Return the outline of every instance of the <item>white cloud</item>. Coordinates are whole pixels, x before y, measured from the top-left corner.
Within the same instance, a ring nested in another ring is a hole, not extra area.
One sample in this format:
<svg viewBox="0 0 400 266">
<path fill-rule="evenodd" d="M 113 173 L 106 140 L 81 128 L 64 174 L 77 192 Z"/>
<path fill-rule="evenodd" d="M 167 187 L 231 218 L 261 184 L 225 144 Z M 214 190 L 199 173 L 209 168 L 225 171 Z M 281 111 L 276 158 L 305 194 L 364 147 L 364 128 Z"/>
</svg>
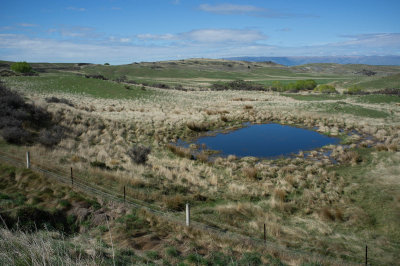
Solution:
<svg viewBox="0 0 400 266">
<path fill-rule="evenodd" d="M 75 7 L 70 6 L 70 7 L 65 8 L 68 10 L 77 11 L 82 12 L 87 10 L 85 8 L 81 8 Z"/>
<path fill-rule="evenodd" d="M 236 14 L 243 15 L 268 18 L 281 18 L 304 17 L 319 17 L 314 15 L 309 14 L 305 14 L 287 13 L 276 10 L 250 5 L 244 5 L 230 4 L 226 3 L 224 4 L 213 5 L 205 4 L 201 4 L 198 8 L 203 11 L 211 13 L 227 15 L 232 15 Z"/>
<path fill-rule="evenodd" d="M 224 43 L 228 42 L 239 43 L 251 43 L 256 41 L 263 40 L 267 39 L 267 36 L 260 32 L 256 30 L 236 29 L 198 29 L 187 32 L 175 34 L 162 34 L 158 35 L 152 34 L 140 34 L 136 36 L 138 39 L 147 40 L 164 40 L 187 41 L 201 43 Z"/>
<path fill-rule="evenodd" d="M 225 4 L 215 5 L 203 4 L 199 6 L 200 10 L 213 13 L 222 14 L 242 14 L 258 12 L 263 12 L 266 10 L 265 9 L 250 5 L 243 5 Z"/>
<path fill-rule="evenodd" d="M 57 33 L 63 37 L 70 38 L 79 38 L 89 40 L 98 38 L 102 35 L 98 33 L 97 34 L 94 28 L 88 27 L 75 26 L 73 27 L 63 26 L 59 28 L 51 28 L 46 31 L 51 34 Z"/>
<path fill-rule="evenodd" d="M 259 37 L 256 32 L 254 37 L 251 32 L 243 35 L 245 40 L 253 39 L 253 43 L 245 41 L 241 42 L 233 41 L 231 36 L 236 32 L 205 30 L 196 30 L 180 35 L 174 35 L 175 39 L 182 38 L 173 43 L 164 44 L 163 42 L 156 44 L 152 43 L 147 46 L 146 42 L 137 45 L 137 39 L 130 42 L 125 42 L 126 37 L 114 37 L 114 41 L 102 41 L 74 42 L 73 39 L 63 40 L 30 37 L 20 34 L 0 34 L 0 56 L 1 60 L 23 61 L 21 60 L 36 62 L 40 61 L 57 62 L 86 62 L 101 63 L 106 61 L 113 64 L 130 63 L 136 61 L 147 61 L 173 59 L 181 58 L 202 57 L 217 58 L 239 56 L 314 56 L 321 55 L 325 56 L 334 55 L 400 55 L 400 33 L 389 33 L 347 36 L 348 40 L 341 42 L 310 46 L 296 47 L 286 47 L 274 46 L 257 43 Z M 214 42 L 203 41 L 206 37 Z M 216 37 L 217 31 L 222 37 Z"/>
<path fill-rule="evenodd" d="M 293 30 L 290 28 L 280 28 L 282 29 L 277 29 L 277 31 L 284 32 L 289 32 Z"/>
<path fill-rule="evenodd" d="M 156 34 L 152 34 L 146 33 L 148 34 L 139 34 L 135 36 L 138 38 L 144 40 L 171 40 L 178 39 L 176 35 L 170 34 L 162 34 L 158 35 Z"/>
<path fill-rule="evenodd" d="M 338 46 L 359 45 L 365 47 L 382 47 L 382 46 L 395 48 L 400 49 L 400 33 L 374 33 L 372 34 L 347 35 L 342 35 L 340 36 L 351 40 L 342 42 L 335 44 Z"/>
<path fill-rule="evenodd" d="M 25 27 L 37 27 L 38 25 L 37 24 L 23 23 L 19 23 L 18 26 Z"/>
<path fill-rule="evenodd" d="M 127 43 L 131 42 L 131 39 L 129 38 L 121 38 L 118 40 L 122 43 Z"/>
<path fill-rule="evenodd" d="M 1 28 L 0 26 L 0 31 L 3 31 L 15 29 L 13 27 L 9 26 L 2 26 Z"/>
<path fill-rule="evenodd" d="M 223 29 L 201 29 L 197 30 L 194 30 L 186 33 L 182 33 L 181 36 L 186 39 L 197 42 L 214 43 L 232 42 L 243 43 L 251 43 L 253 42 L 267 39 L 267 36 L 260 32 L 255 30 L 245 30 Z"/>
</svg>

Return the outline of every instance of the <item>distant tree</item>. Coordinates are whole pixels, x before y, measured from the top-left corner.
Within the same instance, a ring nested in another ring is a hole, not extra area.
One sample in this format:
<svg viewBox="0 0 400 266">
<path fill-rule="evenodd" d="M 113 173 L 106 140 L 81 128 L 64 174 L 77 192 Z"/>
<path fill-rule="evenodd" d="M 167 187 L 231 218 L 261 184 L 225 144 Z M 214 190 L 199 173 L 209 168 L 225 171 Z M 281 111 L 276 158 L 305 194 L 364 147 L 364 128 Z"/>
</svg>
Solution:
<svg viewBox="0 0 400 266">
<path fill-rule="evenodd" d="M 317 84 L 314 80 L 308 79 L 310 80 L 300 80 L 295 83 L 295 85 L 296 89 L 301 90 L 313 90 L 317 85 Z"/>
<path fill-rule="evenodd" d="M 273 81 L 270 88 L 271 88 L 271 90 L 275 91 L 279 91 L 283 89 L 284 86 L 283 86 L 282 82 L 278 81 Z"/>
<path fill-rule="evenodd" d="M 334 86 L 327 84 L 323 84 L 321 85 L 320 85 L 314 89 L 315 92 L 326 93 L 338 93 L 335 88 Z"/>
<path fill-rule="evenodd" d="M 107 63 L 104 63 L 104 65 L 108 65 L 107 66 L 111 64 Z"/>
<path fill-rule="evenodd" d="M 16 62 L 11 65 L 11 70 L 12 70 L 19 73 L 27 73 L 32 72 L 32 68 L 28 63 L 24 61 L 25 62 Z"/>
<path fill-rule="evenodd" d="M 356 94 L 362 94 L 363 91 L 362 88 L 356 85 L 353 86 L 348 88 L 347 91 L 344 92 L 347 94 L 351 94 L 349 95 Z"/>
</svg>

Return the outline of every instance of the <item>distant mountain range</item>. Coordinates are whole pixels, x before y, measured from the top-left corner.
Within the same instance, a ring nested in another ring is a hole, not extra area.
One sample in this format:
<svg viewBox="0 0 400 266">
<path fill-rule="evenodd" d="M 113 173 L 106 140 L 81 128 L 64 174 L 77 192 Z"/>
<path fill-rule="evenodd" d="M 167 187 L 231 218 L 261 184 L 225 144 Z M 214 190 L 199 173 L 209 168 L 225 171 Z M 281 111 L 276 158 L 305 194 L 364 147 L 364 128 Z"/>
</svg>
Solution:
<svg viewBox="0 0 400 266">
<path fill-rule="evenodd" d="M 258 57 L 239 57 L 223 58 L 229 60 L 247 61 L 254 62 L 260 62 L 271 61 L 282 65 L 291 66 L 307 64 L 312 63 L 326 63 L 349 64 L 357 64 L 380 65 L 400 65 L 400 56 L 303 56 L 273 57 L 265 57 L 262 56 Z"/>
</svg>

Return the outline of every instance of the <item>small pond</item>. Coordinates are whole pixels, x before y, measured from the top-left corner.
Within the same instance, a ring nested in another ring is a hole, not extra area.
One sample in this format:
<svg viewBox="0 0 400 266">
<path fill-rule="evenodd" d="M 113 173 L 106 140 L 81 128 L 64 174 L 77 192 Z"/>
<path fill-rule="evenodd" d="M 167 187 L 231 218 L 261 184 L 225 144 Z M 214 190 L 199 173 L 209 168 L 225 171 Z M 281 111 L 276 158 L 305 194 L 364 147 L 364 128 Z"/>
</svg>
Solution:
<svg viewBox="0 0 400 266">
<path fill-rule="evenodd" d="M 221 156 L 234 155 L 238 157 L 251 156 L 265 158 L 284 156 L 288 156 L 303 151 L 307 151 L 319 148 L 326 145 L 333 144 L 338 144 L 341 140 L 338 138 L 330 137 L 311 130 L 295 127 L 271 123 L 269 124 L 250 124 L 243 128 L 226 133 L 217 133 L 211 136 L 206 136 L 200 137 L 189 143 L 181 142 L 177 144 L 187 146 L 192 143 L 200 145 L 205 144 L 207 149 L 219 151 Z"/>
</svg>

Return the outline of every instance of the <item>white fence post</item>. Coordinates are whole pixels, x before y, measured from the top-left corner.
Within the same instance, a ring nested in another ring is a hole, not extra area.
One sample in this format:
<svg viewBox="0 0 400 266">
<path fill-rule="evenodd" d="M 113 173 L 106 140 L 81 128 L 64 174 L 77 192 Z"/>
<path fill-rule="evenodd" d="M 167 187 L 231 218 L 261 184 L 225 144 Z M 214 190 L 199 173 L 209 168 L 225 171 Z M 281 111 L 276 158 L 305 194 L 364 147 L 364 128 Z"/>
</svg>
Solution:
<svg viewBox="0 0 400 266">
<path fill-rule="evenodd" d="M 30 153 L 28 150 L 26 153 L 26 166 L 29 170 L 30 166 Z"/>
<path fill-rule="evenodd" d="M 189 203 L 186 203 L 186 226 L 190 226 L 190 208 Z"/>
</svg>

